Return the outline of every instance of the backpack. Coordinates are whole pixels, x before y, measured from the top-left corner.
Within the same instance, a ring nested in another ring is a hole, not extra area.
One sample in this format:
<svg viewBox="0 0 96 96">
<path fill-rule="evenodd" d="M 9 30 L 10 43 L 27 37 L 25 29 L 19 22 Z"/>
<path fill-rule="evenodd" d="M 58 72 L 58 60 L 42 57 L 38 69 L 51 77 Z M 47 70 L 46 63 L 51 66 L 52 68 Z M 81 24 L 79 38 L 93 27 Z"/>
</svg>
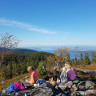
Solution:
<svg viewBox="0 0 96 96">
<path fill-rule="evenodd" d="M 13 92 L 17 92 L 16 91 L 13 86 L 15 84 L 11 84 L 5 89 L 5 93 L 9 93 L 13 91 Z"/>
<path fill-rule="evenodd" d="M 37 81 L 36 80 L 36 84 L 39 84 L 40 85 L 44 83 L 46 81 L 42 79 L 41 79 Z"/>
<path fill-rule="evenodd" d="M 26 89 L 25 88 L 25 87 L 19 83 L 17 82 L 15 84 L 14 82 L 13 88 L 17 91 Z"/>
</svg>

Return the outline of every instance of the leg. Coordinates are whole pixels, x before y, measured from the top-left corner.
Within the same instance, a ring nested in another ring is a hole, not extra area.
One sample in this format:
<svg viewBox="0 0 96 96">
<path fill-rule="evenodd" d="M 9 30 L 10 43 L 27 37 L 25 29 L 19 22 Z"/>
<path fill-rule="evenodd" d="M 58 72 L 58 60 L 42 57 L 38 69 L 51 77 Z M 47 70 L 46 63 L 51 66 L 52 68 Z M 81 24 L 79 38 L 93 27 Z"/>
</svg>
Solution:
<svg viewBox="0 0 96 96">
<path fill-rule="evenodd" d="M 27 84 L 23 78 L 22 80 L 21 78 L 20 83 L 26 87 L 24 88 L 30 87 L 28 86 L 32 86 L 32 85 L 28 83 Z"/>
</svg>

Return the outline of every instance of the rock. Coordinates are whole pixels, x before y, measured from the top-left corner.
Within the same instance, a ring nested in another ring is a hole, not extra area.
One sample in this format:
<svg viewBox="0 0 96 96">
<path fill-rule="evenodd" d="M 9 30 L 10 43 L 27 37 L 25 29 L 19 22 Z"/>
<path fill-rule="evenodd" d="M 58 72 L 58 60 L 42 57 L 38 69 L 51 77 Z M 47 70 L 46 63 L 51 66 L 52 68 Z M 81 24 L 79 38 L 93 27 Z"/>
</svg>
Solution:
<svg viewBox="0 0 96 96">
<path fill-rule="evenodd" d="M 74 84 L 72 87 L 73 91 L 76 91 L 78 89 L 76 85 Z"/>
<path fill-rule="evenodd" d="M 90 89 L 94 89 L 94 85 L 96 84 L 91 81 L 79 81 L 81 82 L 77 84 L 78 90 L 81 91 L 85 91 Z"/>
<path fill-rule="evenodd" d="M 87 90 L 85 86 L 79 85 L 78 88 L 79 91 L 86 91 Z"/>
<path fill-rule="evenodd" d="M 48 82 L 42 82 L 44 83 L 39 86 L 37 86 L 33 88 L 33 87 L 28 89 L 22 90 L 18 92 L 16 93 L 18 94 L 14 93 L 10 93 L 10 95 L 0 95 L 3 96 L 26 96 L 23 94 L 27 93 L 27 96 L 91 96 L 90 94 L 94 94 L 92 96 L 96 96 L 96 90 L 94 90 L 94 85 L 96 84 L 91 81 L 83 81 L 77 82 L 69 81 L 66 83 L 60 83 L 58 87 L 58 85 L 54 86 L 53 86 Z"/>
<path fill-rule="evenodd" d="M 62 90 L 65 90 L 67 88 L 71 88 L 73 84 L 72 81 L 68 81 L 67 83 L 60 83 L 59 86 Z"/>
<path fill-rule="evenodd" d="M 53 91 L 52 88 L 49 88 L 52 86 L 48 87 L 49 85 L 47 87 L 47 83 L 44 83 L 42 84 L 37 88 L 34 88 L 31 92 L 30 96 L 52 96 L 53 95 Z"/>
<path fill-rule="evenodd" d="M 66 96 L 66 95 L 62 93 L 60 93 L 58 94 L 53 96 Z"/>
<path fill-rule="evenodd" d="M 85 93 L 85 95 L 94 94 L 96 95 L 96 90 L 87 90 Z"/>
<path fill-rule="evenodd" d="M 90 96 L 88 95 L 92 96 L 89 94 L 94 94 L 92 95 L 96 96 L 96 90 L 88 90 L 86 91 L 76 91 L 72 94 L 70 95 L 72 96 Z M 77 94 L 78 94 L 79 95 L 77 95 Z"/>
<path fill-rule="evenodd" d="M 85 86 L 85 81 L 81 81 L 77 84 L 80 85 Z"/>
<path fill-rule="evenodd" d="M 93 89 L 95 84 L 96 83 L 94 83 L 91 81 L 86 81 L 85 86 L 87 88 L 92 88 Z"/>
<path fill-rule="evenodd" d="M 66 96 L 64 92 L 60 89 L 59 90 L 58 85 L 56 88 L 49 83 L 47 82 L 45 83 L 44 83 L 37 88 L 38 89 L 33 89 L 30 95 L 31 96 Z"/>
</svg>

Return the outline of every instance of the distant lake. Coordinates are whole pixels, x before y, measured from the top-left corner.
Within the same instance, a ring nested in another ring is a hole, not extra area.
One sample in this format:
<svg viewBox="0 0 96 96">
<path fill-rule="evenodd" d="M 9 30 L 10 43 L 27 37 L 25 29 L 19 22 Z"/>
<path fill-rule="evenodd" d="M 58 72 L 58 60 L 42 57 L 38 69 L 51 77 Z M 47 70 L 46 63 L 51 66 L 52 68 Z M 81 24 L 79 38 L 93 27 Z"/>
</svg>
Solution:
<svg viewBox="0 0 96 96">
<path fill-rule="evenodd" d="M 91 59 L 91 55 L 93 51 L 94 52 L 96 53 L 96 46 L 83 46 L 77 45 L 79 46 L 75 45 L 67 45 L 63 46 L 37 46 L 29 47 L 30 49 L 34 49 L 38 51 L 42 51 L 51 53 L 55 52 L 53 51 L 59 48 L 68 48 L 69 50 L 70 57 L 71 59 L 76 57 L 79 58 L 81 53 L 84 55 L 86 53 L 90 54 L 89 55 L 90 60 Z"/>
</svg>

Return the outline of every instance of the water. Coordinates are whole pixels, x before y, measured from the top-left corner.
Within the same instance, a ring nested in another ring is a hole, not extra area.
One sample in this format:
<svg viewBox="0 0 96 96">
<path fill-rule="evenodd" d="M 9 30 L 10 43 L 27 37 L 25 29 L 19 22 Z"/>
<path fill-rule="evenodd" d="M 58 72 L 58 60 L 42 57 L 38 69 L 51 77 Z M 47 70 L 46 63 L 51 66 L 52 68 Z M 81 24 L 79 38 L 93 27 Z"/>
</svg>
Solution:
<svg viewBox="0 0 96 96">
<path fill-rule="evenodd" d="M 91 55 L 93 51 L 94 52 L 96 53 L 96 46 L 82 46 L 78 45 L 80 46 L 70 45 L 66 45 L 64 46 L 38 46 L 30 47 L 30 49 L 34 49 L 38 51 L 42 51 L 51 53 L 55 52 L 53 51 L 59 48 L 68 48 L 69 50 L 70 57 L 71 59 L 76 57 L 79 58 L 81 53 L 83 54 L 83 57 L 85 53 L 88 53 L 89 54 L 89 58 L 92 59 Z"/>
</svg>

